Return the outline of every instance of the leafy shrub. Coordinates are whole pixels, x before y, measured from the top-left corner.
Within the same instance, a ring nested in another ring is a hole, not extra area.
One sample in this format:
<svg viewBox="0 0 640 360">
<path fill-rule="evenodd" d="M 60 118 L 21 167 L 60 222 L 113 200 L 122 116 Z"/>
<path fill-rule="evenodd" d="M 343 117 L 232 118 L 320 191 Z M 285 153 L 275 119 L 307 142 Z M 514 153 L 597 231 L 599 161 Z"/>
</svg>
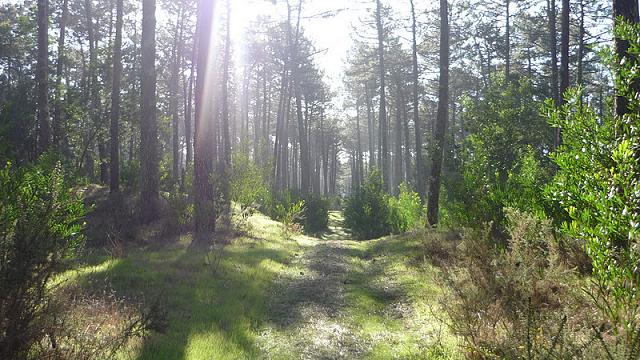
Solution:
<svg viewBox="0 0 640 360">
<path fill-rule="evenodd" d="M 242 210 L 249 208 L 256 208 L 259 204 L 266 205 L 270 197 L 268 188 L 261 171 L 249 157 L 241 152 L 235 152 L 233 159 L 233 167 L 229 183 L 231 200 L 240 204 Z"/>
<path fill-rule="evenodd" d="M 558 168 L 554 183 L 549 187 L 548 195 L 567 211 L 569 218 L 562 227 L 564 232 L 583 241 L 592 263 L 594 282 L 590 292 L 594 303 L 608 320 L 611 334 L 617 339 L 618 345 L 624 348 L 628 358 L 640 357 L 640 273 L 637 268 L 640 263 L 640 168 L 638 161 L 640 142 L 637 125 L 640 120 L 640 103 L 634 87 L 640 79 L 636 64 L 611 58 L 610 62 L 615 70 L 617 92 L 628 101 L 629 113 L 621 117 L 601 116 L 583 101 L 581 91 L 572 91 L 566 97 L 565 105 L 557 109 L 548 103 L 548 116 L 552 124 L 562 129 L 563 143 L 552 157 Z M 629 41 L 630 45 L 629 51 L 634 58 L 640 57 L 640 27 L 620 23 L 615 30 L 616 36 Z"/>
<path fill-rule="evenodd" d="M 329 218 L 329 201 L 319 195 L 311 194 L 304 197 L 304 220 L 303 224 L 305 232 L 311 234 L 317 234 L 327 230 Z"/>
<path fill-rule="evenodd" d="M 461 164 L 455 175 L 445 177 L 445 186 L 449 195 L 448 214 L 452 222 L 462 226 L 479 227 L 492 222 L 494 235 L 506 236 L 505 207 L 514 207 L 527 212 L 541 213 L 545 206 L 542 189 L 550 177 L 550 171 L 544 162 L 546 150 L 551 142 L 551 128 L 540 114 L 540 103 L 531 83 L 526 80 L 505 82 L 504 78 L 497 78 L 489 88 L 485 89 L 480 101 L 467 101 L 465 108 L 465 126 L 470 133 L 465 142 Z"/>
<path fill-rule="evenodd" d="M 455 251 L 458 258 L 457 265 L 446 267 L 443 272 L 443 279 L 450 292 L 443 297 L 442 304 L 451 319 L 451 329 L 461 338 L 469 358 L 544 359 L 603 358 L 604 352 L 597 339 L 601 334 L 591 329 L 598 325 L 598 320 L 586 315 L 591 312 L 591 306 L 582 292 L 573 290 L 581 282 L 573 271 L 564 266 L 557 241 L 550 222 L 516 210 L 507 209 L 509 239 L 509 248 L 501 248 L 497 246 L 487 231 L 464 232 L 462 242 Z"/>
<path fill-rule="evenodd" d="M 70 190 L 65 183 L 60 165 L 49 166 L 38 166 L 25 170 L 18 170 L 8 165 L 0 171 L 0 290 L 0 359 L 23 359 L 29 357 L 32 346 L 45 336 L 43 330 L 51 319 L 52 310 L 49 306 L 51 295 L 47 285 L 52 276 L 62 269 L 66 260 L 73 256 L 83 241 L 81 219 L 84 214 L 83 204 Z"/>
<path fill-rule="evenodd" d="M 421 222 L 423 213 L 423 207 L 419 195 L 415 192 L 411 190 L 407 184 L 404 183 L 400 185 L 400 191 L 398 197 L 389 197 L 389 222 L 392 232 L 397 234 L 406 232 L 419 226 Z"/>
<path fill-rule="evenodd" d="M 389 196 L 386 192 L 379 172 L 375 171 L 371 173 L 366 181 L 354 194 L 347 198 L 344 212 L 345 220 L 345 224 L 357 238 L 364 239 L 370 239 L 379 237 L 390 234 L 391 226 L 389 223 Z"/>
<path fill-rule="evenodd" d="M 299 233 L 301 229 L 301 224 L 304 220 L 305 204 L 303 200 L 288 203 L 284 202 L 276 204 L 275 211 L 275 218 L 283 224 L 283 236 L 286 238 L 290 238 L 294 234 Z"/>
</svg>

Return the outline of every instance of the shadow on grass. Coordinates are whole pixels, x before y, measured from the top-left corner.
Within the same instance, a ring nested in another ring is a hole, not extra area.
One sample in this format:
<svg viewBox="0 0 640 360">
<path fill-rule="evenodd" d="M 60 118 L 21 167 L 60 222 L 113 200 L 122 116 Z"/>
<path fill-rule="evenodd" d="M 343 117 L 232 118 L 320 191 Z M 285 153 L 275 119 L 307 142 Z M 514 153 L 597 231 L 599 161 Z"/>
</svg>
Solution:
<svg viewBox="0 0 640 360">
<path fill-rule="evenodd" d="M 160 298 L 161 312 L 166 312 L 166 330 L 159 332 L 155 331 L 143 340 L 132 357 L 138 359 L 231 358 L 254 358 L 259 356 L 260 351 L 255 342 L 256 331 L 267 318 L 268 289 L 272 287 L 277 266 L 288 261 L 292 251 L 282 244 L 267 244 L 257 243 L 251 247 L 246 245 L 252 239 L 246 239 L 243 246 L 230 246 L 225 248 L 217 265 L 206 264 L 205 254 L 187 250 L 183 248 L 167 250 L 132 250 L 127 257 L 114 262 L 111 266 L 83 275 L 78 279 L 80 284 L 90 290 L 109 284 L 117 295 L 150 306 Z"/>
</svg>

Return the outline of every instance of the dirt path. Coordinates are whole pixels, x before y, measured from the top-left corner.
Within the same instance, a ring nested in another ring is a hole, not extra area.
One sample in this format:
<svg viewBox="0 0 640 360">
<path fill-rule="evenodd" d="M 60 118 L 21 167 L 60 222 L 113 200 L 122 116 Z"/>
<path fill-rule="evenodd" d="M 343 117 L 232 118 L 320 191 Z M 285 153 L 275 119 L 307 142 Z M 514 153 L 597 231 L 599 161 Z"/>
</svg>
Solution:
<svg viewBox="0 0 640 360">
<path fill-rule="evenodd" d="M 274 290 L 268 308 L 270 324 L 262 333 L 260 341 L 266 358 L 325 359 L 351 359 L 368 358 L 377 342 L 398 342 L 411 325 L 403 323 L 403 318 L 411 321 L 412 305 L 392 273 L 386 273 L 384 259 L 372 258 L 369 248 L 370 243 L 350 240 L 342 225 L 340 213 L 330 213 L 330 231 L 320 239 L 313 239 L 305 252 L 294 257 L 288 267 L 295 269 L 279 279 L 279 285 Z M 377 327 L 372 333 L 368 328 L 370 322 Z"/>
</svg>

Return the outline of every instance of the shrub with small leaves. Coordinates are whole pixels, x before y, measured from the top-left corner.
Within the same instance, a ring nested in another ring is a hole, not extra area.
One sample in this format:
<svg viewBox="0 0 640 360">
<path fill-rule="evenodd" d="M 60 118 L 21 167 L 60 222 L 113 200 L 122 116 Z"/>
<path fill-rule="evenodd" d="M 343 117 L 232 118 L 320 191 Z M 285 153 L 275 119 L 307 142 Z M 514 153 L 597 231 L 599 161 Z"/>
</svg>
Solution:
<svg viewBox="0 0 640 360">
<path fill-rule="evenodd" d="M 85 212 L 82 202 L 70 189 L 65 182 L 63 171 L 60 165 L 40 165 L 25 169 L 17 169 L 9 164 L 0 171 L 0 290 L 0 359 L 29 359 L 31 347 L 46 335 L 42 330 L 50 319 L 52 310 L 49 306 L 51 296 L 48 283 L 52 276 L 63 269 L 66 261 L 74 255 L 83 241 L 81 220 Z M 45 158 L 40 164 L 52 163 Z"/>
</svg>

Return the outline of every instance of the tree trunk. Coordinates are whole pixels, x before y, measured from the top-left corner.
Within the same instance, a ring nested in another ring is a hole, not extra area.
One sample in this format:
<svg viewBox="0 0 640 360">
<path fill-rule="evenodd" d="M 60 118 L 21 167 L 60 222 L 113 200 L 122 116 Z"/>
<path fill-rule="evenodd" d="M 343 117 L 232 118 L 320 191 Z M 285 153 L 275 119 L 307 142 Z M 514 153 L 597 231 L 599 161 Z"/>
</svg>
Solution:
<svg viewBox="0 0 640 360">
<path fill-rule="evenodd" d="M 51 128 L 49 116 L 48 91 L 48 32 L 49 12 L 47 0 L 38 0 L 37 7 L 38 45 L 36 71 L 37 93 L 38 103 L 37 101 L 38 137 L 38 153 L 41 154 L 48 150 L 51 142 Z"/>
<path fill-rule="evenodd" d="M 212 243 L 216 222 L 215 199 L 213 176 L 214 165 L 216 157 L 216 121 L 217 107 L 215 101 L 211 101 L 210 96 L 205 96 L 205 88 L 215 89 L 215 72 L 213 60 L 210 56 L 210 43 L 215 5 L 215 0 L 200 0 L 198 8 L 198 46 L 196 92 L 195 96 L 196 106 L 194 153 L 194 194 L 195 202 L 194 207 L 195 235 L 192 246 L 206 246 Z"/>
<path fill-rule="evenodd" d="M 505 65 L 505 82 L 509 82 L 510 78 L 511 58 L 511 48 L 510 37 L 511 33 L 510 22 L 510 0 L 506 0 L 506 19 L 505 30 L 506 28 L 505 35 L 506 50 Z"/>
<path fill-rule="evenodd" d="M 116 11 L 116 32 L 113 50 L 113 69 L 112 82 L 111 105 L 110 140 L 110 191 L 112 194 L 120 192 L 120 183 L 119 166 L 120 162 L 119 147 L 119 133 L 120 103 L 121 97 L 120 92 L 122 73 L 122 52 L 121 54 L 122 42 L 123 12 L 123 0 L 117 0 Z"/>
<path fill-rule="evenodd" d="M 557 42 L 556 19 L 556 9 L 555 0 L 547 0 L 547 8 L 549 32 L 549 48 L 551 60 L 551 82 L 550 80 L 551 94 L 553 99 L 556 104 L 560 103 L 558 88 L 559 83 L 558 76 L 557 53 Z"/>
<path fill-rule="evenodd" d="M 440 67 L 439 90 L 439 99 L 437 117 L 433 138 L 433 148 L 431 178 L 429 190 L 428 207 L 428 221 L 429 225 L 434 226 L 438 223 L 442 165 L 444 154 L 444 145 L 447 119 L 448 115 L 449 79 L 449 36 L 448 7 L 447 0 L 440 0 L 440 18 L 441 22 L 440 33 Z"/>
<path fill-rule="evenodd" d="M 380 106 L 379 117 L 381 140 L 381 169 L 385 186 L 388 192 L 391 189 L 389 165 L 390 166 L 388 146 L 388 138 L 386 106 L 385 89 L 385 77 L 384 46 L 384 31 L 381 16 L 381 4 L 380 0 L 376 0 L 377 7 L 376 10 L 376 22 L 378 41 L 378 55 L 379 65 L 380 87 Z"/>
<path fill-rule="evenodd" d="M 402 139 L 402 115 L 401 100 L 403 97 L 401 94 L 402 91 L 400 81 L 396 78 L 396 87 L 397 91 L 395 104 L 396 106 L 396 119 L 394 128 L 395 142 L 395 149 L 394 174 L 393 187 L 392 192 L 397 194 L 399 188 L 398 187 L 403 181 L 403 162 Z"/>
<path fill-rule="evenodd" d="M 415 13 L 414 0 L 410 0 L 412 19 L 412 70 L 413 92 L 413 118 L 415 131 L 416 161 L 416 188 L 420 197 L 424 202 L 426 195 L 425 178 L 424 165 L 422 137 L 422 126 L 419 114 L 419 75 L 417 51 L 416 17 Z"/>
<path fill-rule="evenodd" d="M 155 58 L 156 44 L 155 35 L 156 19 L 156 0 L 143 0 L 142 35 L 142 54 L 141 121 L 141 141 L 140 146 L 141 162 L 141 191 L 140 198 L 141 220 L 147 222 L 157 218 L 159 214 L 159 177 L 156 102 L 156 79 Z"/>
<path fill-rule="evenodd" d="M 226 7 L 226 31 L 223 66 L 222 103 L 222 141 L 224 146 L 223 151 L 223 161 L 225 168 L 225 173 L 231 165 L 231 146 L 229 132 L 229 107 L 228 98 L 229 76 L 231 40 L 231 0 L 227 0 Z M 247 130 L 247 142 L 248 140 L 248 128 Z"/>
<path fill-rule="evenodd" d="M 369 165 L 369 171 L 372 171 L 375 166 L 376 162 L 375 151 L 376 144 L 375 143 L 375 122 L 373 118 L 373 107 L 368 85 L 365 82 L 365 98 L 367 109 L 367 115 L 368 137 Z"/>
<path fill-rule="evenodd" d="M 186 103 L 184 123 L 186 154 L 186 159 L 185 168 L 189 167 L 193 161 L 193 150 L 192 125 L 193 103 L 193 90 L 196 67 L 197 41 L 197 29 L 196 31 L 196 35 L 194 35 L 192 52 L 191 57 L 190 73 L 186 93 Z"/>
<path fill-rule="evenodd" d="M 175 185 L 179 183 L 180 173 L 180 169 L 179 165 L 181 156 L 180 151 L 179 120 L 179 104 L 178 100 L 180 71 L 181 66 L 180 61 L 180 57 L 178 49 L 182 41 L 182 25 L 181 23 L 182 15 L 176 21 L 174 36 L 174 43 L 172 47 L 170 77 L 170 82 L 169 86 L 170 94 L 169 104 L 170 106 L 172 137 L 172 171 L 171 175 L 173 184 Z"/>
<path fill-rule="evenodd" d="M 633 24 L 637 24 L 639 21 L 639 17 L 638 0 L 613 0 L 613 15 L 615 20 L 619 17 Z M 629 42 L 618 38 L 615 39 L 616 54 L 620 60 L 625 59 L 634 63 L 638 60 L 629 55 Z M 629 112 L 628 100 L 623 96 L 617 95 L 615 103 L 615 112 L 618 117 L 622 117 Z M 634 87 L 638 88 L 637 80 Z"/>
<path fill-rule="evenodd" d="M 584 10 L 585 6 L 584 4 L 584 0 L 580 0 L 579 4 L 580 8 L 579 30 L 578 41 L 578 54 L 577 77 L 577 84 L 582 87 L 584 84 L 583 78 L 584 70 L 583 66 L 584 62 L 585 44 L 584 37 L 585 39 L 585 27 L 584 20 L 585 14 Z"/>
<path fill-rule="evenodd" d="M 53 122 L 52 126 L 53 128 L 53 143 L 57 146 L 61 145 L 64 135 L 62 131 L 62 116 L 63 118 L 62 109 L 62 82 L 63 68 L 65 60 L 65 50 L 66 28 L 68 17 L 68 0 L 63 0 L 62 5 L 62 12 L 59 25 L 58 50 L 58 58 L 56 66 L 55 100 Z"/>
</svg>

